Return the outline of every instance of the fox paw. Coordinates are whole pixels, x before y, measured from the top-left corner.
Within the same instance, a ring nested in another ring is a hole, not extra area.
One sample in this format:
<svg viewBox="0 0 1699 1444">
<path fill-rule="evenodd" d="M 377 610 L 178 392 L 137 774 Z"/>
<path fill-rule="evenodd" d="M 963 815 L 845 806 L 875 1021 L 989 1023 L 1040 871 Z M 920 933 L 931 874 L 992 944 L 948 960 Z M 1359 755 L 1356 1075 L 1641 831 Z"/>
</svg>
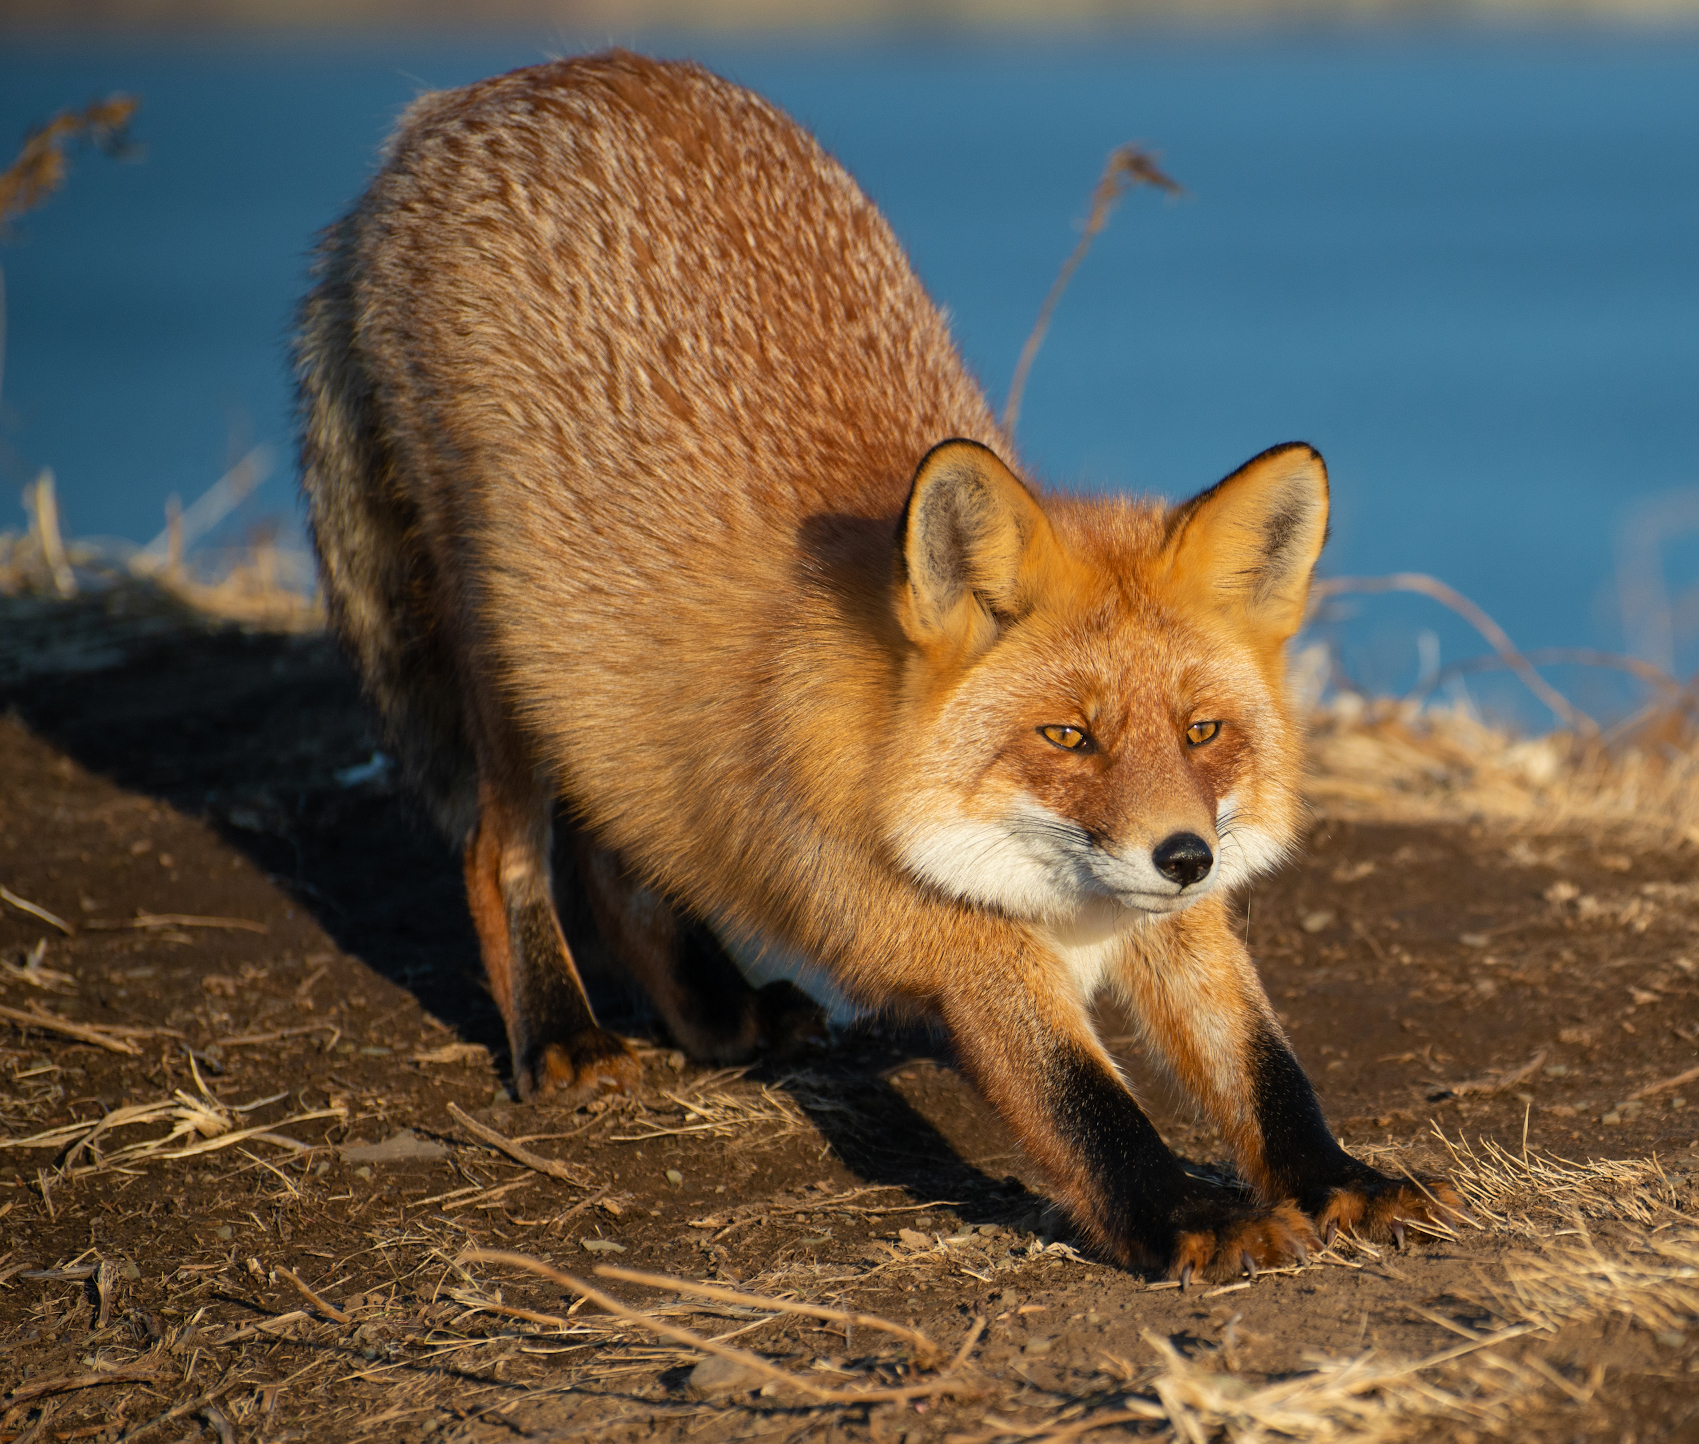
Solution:
<svg viewBox="0 0 1699 1444">
<path fill-rule="evenodd" d="M 766 984 L 756 994 L 760 1047 L 780 1059 L 793 1058 L 814 1048 L 825 1046 L 829 1040 L 824 1012 L 808 994 L 789 981 L 780 979 Z"/>
<path fill-rule="evenodd" d="M 1364 1169 L 1364 1174 L 1329 1190 L 1320 1207 L 1314 1211 L 1314 1224 L 1328 1245 L 1340 1229 L 1374 1241 L 1390 1241 L 1402 1248 L 1407 1224 L 1449 1226 L 1470 1216 L 1462 1199 L 1449 1182 L 1436 1177 L 1398 1179 Z"/>
<path fill-rule="evenodd" d="M 1307 1262 L 1309 1250 L 1319 1244 L 1310 1220 L 1295 1204 L 1283 1203 L 1264 1209 L 1228 1205 L 1210 1209 L 1204 1218 L 1185 1219 L 1177 1228 L 1167 1276 L 1179 1280 L 1184 1289 L 1195 1278 L 1222 1280 L 1242 1275 L 1253 1275 L 1260 1269 Z"/>
<path fill-rule="evenodd" d="M 587 1028 L 567 1038 L 528 1049 L 515 1067 L 515 1081 L 520 1098 L 530 1103 L 575 1104 L 607 1092 L 627 1092 L 641 1079 L 641 1064 L 626 1041 L 601 1028 Z"/>
</svg>

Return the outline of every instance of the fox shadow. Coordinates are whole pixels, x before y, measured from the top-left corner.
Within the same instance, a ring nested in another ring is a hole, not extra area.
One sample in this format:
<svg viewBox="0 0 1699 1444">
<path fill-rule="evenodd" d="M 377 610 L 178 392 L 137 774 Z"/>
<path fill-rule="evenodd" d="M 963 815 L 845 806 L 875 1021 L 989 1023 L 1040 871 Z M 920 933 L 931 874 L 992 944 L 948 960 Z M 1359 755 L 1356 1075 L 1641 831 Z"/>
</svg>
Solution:
<svg viewBox="0 0 1699 1444">
<path fill-rule="evenodd" d="M 452 1024 L 463 1039 L 486 1046 L 507 1078 L 506 1032 L 485 980 L 455 851 L 373 763 L 379 741 L 350 671 L 330 639 L 217 626 L 153 593 L 108 594 L 22 608 L 7 604 L 0 650 L 0 711 L 12 711 L 30 730 L 90 771 L 201 821 L 294 901 L 340 949 L 412 995 L 429 1014 Z M 1018 1183 L 991 1177 L 961 1159 L 935 1127 L 879 1076 L 878 1069 L 909 1058 L 943 1055 L 938 1038 L 925 1029 L 854 1029 L 839 1047 L 811 1061 L 808 1074 L 820 1087 L 797 1089 L 797 1100 L 847 1167 L 870 1182 L 960 1201 L 970 1222 L 1003 1222 L 1042 1205 Z M 648 999 L 615 966 L 584 910 L 562 890 L 561 917 L 599 1018 L 619 1032 L 661 1039 Z M 784 1087 L 796 1074 L 780 1064 L 763 1064 L 754 1075 Z"/>
</svg>

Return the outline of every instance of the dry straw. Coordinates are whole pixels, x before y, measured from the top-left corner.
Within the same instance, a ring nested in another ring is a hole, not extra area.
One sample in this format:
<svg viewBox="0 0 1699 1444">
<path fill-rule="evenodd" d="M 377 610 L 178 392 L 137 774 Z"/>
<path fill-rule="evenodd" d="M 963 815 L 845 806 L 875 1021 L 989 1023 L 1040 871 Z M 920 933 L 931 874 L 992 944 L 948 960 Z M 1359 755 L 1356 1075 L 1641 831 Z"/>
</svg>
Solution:
<svg viewBox="0 0 1699 1444">
<path fill-rule="evenodd" d="M 13 164 L 0 175 L 0 227 L 38 205 L 63 184 L 68 168 L 67 151 L 80 142 L 91 143 L 106 154 L 123 154 L 128 146 L 128 127 L 138 105 L 136 98 L 116 93 L 79 111 L 63 111 L 29 135 Z"/>
<path fill-rule="evenodd" d="M 460 1262 L 508 1265 L 536 1273 L 620 1319 L 674 1343 L 738 1365 L 756 1375 L 824 1404 L 863 1404 L 920 1399 L 945 1394 L 968 1396 L 983 1392 L 983 1387 L 960 1377 L 961 1371 L 984 1329 L 986 1319 L 976 1316 L 954 1357 L 936 1378 L 914 1385 L 894 1387 L 833 1388 L 774 1364 L 761 1356 L 703 1336 L 645 1312 L 632 1309 L 601 1290 L 532 1256 L 507 1251 L 474 1249 L 461 1254 Z M 933 1341 L 902 1326 L 836 1310 L 824 1310 L 764 1296 L 738 1294 L 738 1300 L 746 1306 L 850 1322 L 866 1320 L 882 1330 L 922 1341 L 916 1348 L 916 1363 L 921 1366 L 921 1344 L 928 1359 L 935 1361 L 945 1356 Z M 660 1275 L 634 1274 L 605 1266 L 595 1269 L 599 1277 L 620 1278 L 682 1292 L 701 1292 L 704 1286 Z"/>
<path fill-rule="evenodd" d="M 1311 734 L 1310 797 L 1326 809 L 1427 817 L 1488 815 L 1546 830 L 1605 823 L 1699 843 L 1699 737 L 1694 726 L 1699 680 L 1684 684 L 1644 660 L 1605 652 L 1562 649 L 1543 655 L 1543 661 L 1577 663 L 1623 671 L 1646 683 L 1652 696 L 1639 710 L 1607 731 L 1550 685 L 1482 607 L 1425 573 L 1399 573 L 1385 578 L 1324 578 L 1312 590 L 1312 615 L 1332 597 L 1354 592 L 1404 591 L 1429 596 L 1468 620 L 1493 649 L 1492 662 L 1512 670 L 1557 716 L 1566 729 L 1533 739 L 1483 720 L 1470 705 L 1436 706 L 1425 702 L 1433 684 L 1410 698 L 1369 700 L 1349 691 L 1339 694 L 1315 711 Z M 1296 670 L 1326 676 L 1332 669 L 1324 648 L 1312 648 L 1299 656 Z"/>
<path fill-rule="evenodd" d="M 276 1131 L 293 1125 L 333 1118 L 346 1121 L 347 1111 L 340 1107 L 296 1113 L 270 1124 L 238 1128 L 241 1114 L 253 1112 L 287 1097 L 282 1093 L 238 1106 L 226 1105 L 206 1088 L 192 1054 L 189 1059 L 199 1095 L 176 1090 L 170 1098 L 111 1109 L 98 1120 L 75 1123 L 16 1138 L 0 1139 L 0 1149 L 53 1150 L 59 1157 L 59 1174 L 71 1178 L 118 1169 L 126 1169 L 157 1160 L 178 1160 L 220 1150 L 245 1142 L 264 1142 L 302 1154 L 314 1146 Z M 120 1130 L 168 1122 L 170 1131 L 104 1153 L 101 1146 Z M 8 1016 L 19 1016 L 12 1010 L 0 1010 Z"/>
<path fill-rule="evenodd" d="M 1136 1392 L 1089 1409 L 1075 1403 L 1031 1424 L 987 1415 L 983 1434 L 955 1436 L 963 1444 L 1019 1439 L 1058 1444 L 1103 1429 L 1149 1438 L 1151 1426 L 1166 1426 L 1164 1437 L 1200 1444 L 1271 1444 L 1277 1440 L 1338 1444 L 1373 1444 L 1392 1439 L 1445 1437 L 1435 1429 L 1464 1428 L 1515 1438 L 1518 1420 L 1530 1409 L 1588 1403 L 1602 1380 L 1602 1370 L 1577 1382 L 1538 1356 L 1538 1342 L 1558 1331 L 1611 1313 L 1625 1316 L 1654 1331 L 1682 1328 L 1699 1312 L 1699 1221 L 1676 1208 L 1676 1193 L 1655 1160 L 1569 1161 L 1537 1155 L 1513 1155 L 1487 1141 L 1474 1145 L 1439 1137 L 1451 1155 L 1450 1175 L 1480 1221 L 1539 1242 L 1542 1251 L 1511 1260 L 1473 1303 L 1495 1326 L 1480 1330 L 1429 1310 L 1414 1310 L 1461 1338 L 1460 1342 L 1415 1360 L 1378 1357 L 1374 1350 L 1343 1358 L 1311 1356 L 1306 1372 L 1258 1383 L 1238 1372 L 1230 1342 L 1188 1356 L 1166 1338 L 1143 1332 L 1158 1369 Z M 1629 1224 L 1634 1236 L 1621 1252 L 1604 1252 L 1589 1232 L 1588 1219 Z M 1126 1360 L 1110 1360 L 1122 1378 L 1140 1377 L 1141 1370 Z M 1558 1236 L 1579 1237 L 1580 1245 L 1557 1244 Z"/>
</svg>

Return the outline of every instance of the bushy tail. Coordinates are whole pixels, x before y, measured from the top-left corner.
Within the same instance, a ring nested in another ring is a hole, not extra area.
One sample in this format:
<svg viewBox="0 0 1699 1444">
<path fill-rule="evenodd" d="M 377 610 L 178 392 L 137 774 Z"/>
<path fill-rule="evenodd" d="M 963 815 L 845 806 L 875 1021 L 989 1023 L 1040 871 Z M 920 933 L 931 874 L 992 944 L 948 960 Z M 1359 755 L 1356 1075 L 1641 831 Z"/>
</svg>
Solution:
<svg viewBox="0 0 1699 1444">
<path fill-rule="evenodd" d="M 317 283 L 301 305 L 294 347 L 302 483 L 331 624 L 361 676 L 364 691 L 380 715 L 387 747 L 439 826 L 457 843 L 469 835 L 476 814 L 475 771 L 452 669 L 431 604 L 441 596 L 433 561 L 420 544 L 417 505 L 402 483 L 381 426 L 370 379 L 361 363 L 354 330 L 355 220 L 350 216 L 326 233 L 314 266 Z"/>
</svg>

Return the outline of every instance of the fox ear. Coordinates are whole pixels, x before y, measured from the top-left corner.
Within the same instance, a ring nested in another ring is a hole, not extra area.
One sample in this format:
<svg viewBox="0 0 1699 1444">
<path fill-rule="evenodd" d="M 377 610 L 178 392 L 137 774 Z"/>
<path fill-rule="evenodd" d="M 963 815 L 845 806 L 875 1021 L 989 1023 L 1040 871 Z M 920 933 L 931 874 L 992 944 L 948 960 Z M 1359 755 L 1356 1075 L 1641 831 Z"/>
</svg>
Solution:
<svg viewBox="0 0 1699 1444">
<path fill-rule="evenodd" d="M 1325 466 L 1319 454 L 1305 444 L 1288 444 L 1265 451 L 1209 490 L 1177 508 L 1170 516 L 1166 566 L 1171 583 L 1204 605 L 1231 613 L 1247 630 L 1277 645 L 1292 636 L 1302 624 L 1312 572 L 1327 535 L 1329 492 Z"/>
<path fill-rule="evenodd" d="M 990 645 L 1001 628 L 1030 607 L 1036 573 L 1057 545 L 1049 520 L 1031 493 L 990 448 L 965 440 L 950 440 L 935 446 L 919 464 L 900 528 L 898 614 L 905 633 L 918 644 L 929 646 L 953 643 L 971 652 Z"/>
</svg>

